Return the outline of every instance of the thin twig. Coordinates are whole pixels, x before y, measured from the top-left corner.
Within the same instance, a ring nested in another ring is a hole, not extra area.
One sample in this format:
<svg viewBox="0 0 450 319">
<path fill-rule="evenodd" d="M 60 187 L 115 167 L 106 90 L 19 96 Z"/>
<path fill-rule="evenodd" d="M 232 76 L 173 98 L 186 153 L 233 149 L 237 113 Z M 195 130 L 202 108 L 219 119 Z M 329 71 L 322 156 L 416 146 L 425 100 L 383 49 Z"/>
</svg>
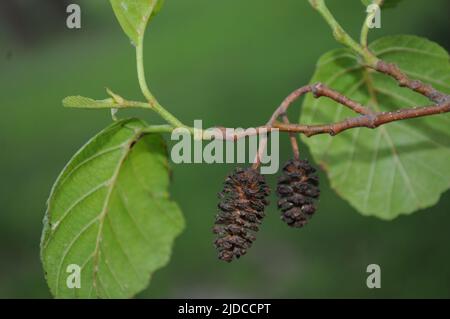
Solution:
<svg viewBox="0 0 450 319">
<path fill-rule="evenodd" d="M 358 55 L 361 56 L 367 65 L 375 65 L 378 59 L 373 53 L 365 49 L 350 36 L 335 18 L 328 8 L 326 4 L 325 0 L 308 0 L 313 8 L 318 11 L 330 27 L 333 33 L 334 38 L 340 43 L 346 46 Z"/>
<path fill-rule="evenodd" d="M 184 127 L 186 126 L 173 115 L 162 106 L 159 103 L 149 90 L 146 80 L 145 76 L 143 52 L 143 37 L 142 37 L 136 47 L 136 58 L 138 79 L 141 90 L 143 94 L 147 100 L 150 107 L 152 109 L 162 117 L 162 118 L 175 127 Z"/>
<path fill-rule="evenodd" d="M 450 112 L 450 100 L 445 103 L 440 105 L 434 105 L 423 107 L 408 108 L 399 110 L 394 112 L 381 112 L 370 115 L 364 115 L 354 118 L 350 118 L 336 123 L 320 125 L 296 125 L 292 124 L 288 125 L 276 122 L 273 127 L 285 132 L 303 133 L 308 137 L 319 134 L 329 134 L 333 136 L 351 128 L 364 127 L 372 129 L 391 122 L 415 118 Z"/>
<path fill-rule="evenodd" d="M 216 134 L 212 137 L 219 139 L 232 140 L 237 140 L 245 137 L 257 135 L 263 132 L 269 133 L 275 130 L 283 132 L 300 133 L 308 137 L 320 134 L 329 134 L 333 136 L 338 134 L 348 129 L 362 127 L 374 129 L 380 126 L 391 122 L 410 119 L 446 113 L 450 112 L 450 99 L 447 102 L 439 105 L 433 105 L 421 107 L 405 108 L 392 112 L 381 112 L 365 115 L 361 115 L 354 118 L 349 118 L 339 122 L 329 124 L 317 125 L 291 124 L 286 124 L 275 121 L 270 127 L 265 126 L 261 126 L 251 130 L 246 130 L 240 133 L 232 134 Z"/>
<path fill-rule="evenodd" d="M 300 158 L 299 146 L 298 145 L 296 134 L 292 132 L 289 132 L 289 136 L 291 144 L 292 152 L 293 150 L 294 159 L 299 160 Z M 287 114 L 283 114 L 282 117 L 283 123 L 287 125 L 290 125 L 290 122 L 288 117 Z"/>
<path fill-rule="evenodd" d="M 296 90 L 286 97 L 279 107 L 275 111 L 266 125 L 258 127 L 252 130 L 246 130 L 240 133 L 234 134 L 225 134 L 225 128 L 221 129 L 224 134 L 219 134 L 213 137 L 220 139 L 235 140 L 265 132 L 269 133 L 274 130 L 292 133 L 301 133 L 309 137 L 314 135 L 325 134 L 336 135 L 348 129 L 360 127 L 375 128 L 391 122 L 433 115 L 450 112 L 450 99 L 448 95 L 438 91 L 430 85 L 421 82 L 416 80 L 412 80 L 406 75 L 395 65 L 380 61 L 375 69 L 377 71 L 393 77 L 398 82 L 400 86 L 406 87 L 429 98 L 437 104 L 428 106 L 409 108 L 405 108 L 392 112 L 374 112 L 368 107 L 364 106 L 357 102 L 352 100 L 338 92 L 331 89 L 320 83 L 304 86 Z M 331 99 L 347 107 L 360 115 L 354 118 L 349 118 L 339 122 L 320 125 L 311 125 L 280 123 L 276 120 L 288 111 L 289 106 L 306 93 L 313 93 L 315 98 L 326 97 Z M 259 163 L 261 155 L 261 147 L 265 147 L 267 142 L 262 139 L 257 157 L 254 163 Z"/>
<path fill-rule="evenodd" d="M 306 85 L 294 91 L 286 97 L 270 118 L 266 125 L 237 132 L 230 128 L 219 127 L 217 132 L 211 133 L 203 131 L 201 138 L 205 139 L 236 140 L 250 136 L 270 133 L 275 130 L 283 132 L 296 133 L 301 133 L 309 137 L 314 135 L 323 134 L 336 135 L 346 130 L 359 127 L 374 128 L 395 121 L 403 120 L 450 112 L 450 99 L 448 95 L 437 90 L 429 84 L 425 84 L 420 81 L 411 79 L 394 64 L 379 60 L 374 67 L 368 66 L 381 73 L 388 75 L 397 81 L 401 87 L 406 87 L 428 98 L 436 104 L 429 106 L 399 109 L 393 112 L 374 112 L 369 108 L 320 83 Z M 354 118 L 349 118 L 339 122 L 319 125 L 294 124 L 277 122 L 278 118 L 286 114 L 291 105 L 306 93 L 313 93 L 315 98 L 325 97 L 331 99 L 361 115 Z M 267 139 L 264 135 L 260 142 L 258 153 L 254 162 L 255 168 L 259 167 L 263 151 L 267 144 Z M 150 107 L 150 103 L 146 103 L 131 101 L 125 101 L 122 107 Z M 173 128 L 184 127 L 191 132 L 194 128 L 189 128 L 171 118 L 169 122 Z M 170 129 L 166 127 L 166 131 Z"/>
<path fill-rule="evenodd" d="M 423 95 L 431 100 L 437 104 L 445 103 L 448 98 L 448 95 L 438 91 L 429 84 L 425 84 L 420 81 L 411 79 L 399 69 L 397 65 L 380 60 L 379 60 L 374 69 L 379 72 L 383 73 L 392 77 L 398 82 L 401 87 L 406 87 L 414 91 Z"/>
</svg>

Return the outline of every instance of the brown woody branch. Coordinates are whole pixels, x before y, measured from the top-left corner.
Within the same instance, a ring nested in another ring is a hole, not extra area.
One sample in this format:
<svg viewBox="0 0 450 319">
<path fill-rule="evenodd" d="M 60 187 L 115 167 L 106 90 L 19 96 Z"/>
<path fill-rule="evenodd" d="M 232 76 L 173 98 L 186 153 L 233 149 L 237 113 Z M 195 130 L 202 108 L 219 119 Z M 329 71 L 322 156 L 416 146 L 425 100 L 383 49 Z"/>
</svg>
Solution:
<svg viewBox="0 0 450 319">
<path fill-rule="evenodd" d="M 396 121 L 421 117 L 450 112 L 450 100 L 440 105 L 435 105 L 403 109 L 392 112 L 381 112 L 370 115 L 363 115 L 358 117 L 346 119 L 342 121 L 334 123 L 321 125 L 288 125 L 276 122 L 273 127 L 285 132 L 289 132 L 302 133 L 309 137 L 314 135 L 327 133 L 333 136 L 352 128 L 364 127 L 373 129 L 385 124 Z"/>
<path fill-rule="evenodd" d="M 445 103 L 448 98 L 448 95 L 438 91 L 431 86 L 432 85 L 425 84 L 420 81 L 411 79 L 398 68 L 397 65 L 380 60 L 374 68 L 377 71 L 383 73 L 392 77 L 398 82 L 401 87 L 405 87 L 423 95 L 428 98 L 436 104 L 440 104 Z"/>
<path fill-rule="evenodd" d="M 319 134 L 329 134 L 333 136 L 352 128 L 364 127 L 373 129 L 385 124 L 396 121 L 416 118 L 450 112 L 450 96 L 439 91 L 429 85 L 417 80 L 412 80 L 395 65 L 380 60 L 374 69 L 395 79 L 401 87 L 405 87 L 423 95 L 435 103 L 434 105 L 410 108 L 404 108 L 391 112 L 374 112 L 369 108 L 329 88 L 322 83 L 318 83 L 304 86 L 296 90 L 286 97 L 279 107 L 275 111 L 266 125 L 239 133 L 226 134 L 227 129 L 220 128 L 222 134 L 217 134 L 213 137 L 220 139 L 235 140 L 264 132 L 269 132 L 275 130 L 291 133 L 291 142 L 293 143 L 292 134 L 297 133 L 302 133 L 308 137 Z M 333 100 L 361 115 L 353 118 L 349 118 L 339 122 L 327 124 L 319 125 L 289 124 L 286 113 L 290 105 L 306 93 L 313 93 L 315 98 L 325 97 Z M 277 121 L 278 117 L 283 117 L 283 124 Z M 293 147 L 294 155 L 296 151 L 294 143 Z"/>
</svg>

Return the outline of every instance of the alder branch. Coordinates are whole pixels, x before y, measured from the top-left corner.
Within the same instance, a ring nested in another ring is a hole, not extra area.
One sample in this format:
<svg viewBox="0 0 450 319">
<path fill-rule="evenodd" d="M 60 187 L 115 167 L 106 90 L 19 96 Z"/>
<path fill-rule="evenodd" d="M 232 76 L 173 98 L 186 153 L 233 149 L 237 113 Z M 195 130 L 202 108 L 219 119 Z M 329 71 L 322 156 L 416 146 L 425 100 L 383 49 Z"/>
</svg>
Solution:
<svg viewBox="0 0 450 319">
<path fill-rule="evenodd" d="M 212 137 L 222 139 L 231 140 L 235 140 L 249 136 L 255 135 L 265 131 L 269 132 L 273 130 L 273 124 L 276 123 L 277 119 L 287 113 L 288 108 L 298 99 L 307 93 L 313 93 L 316 98 L 327 97 L 343 105 L 360 114 L 374 114 L 369 108 L 365 107 L 359 103 L 348 98 L 338 92 L 331 89 L 321 83 L 312 84 L 304 86 L 294 91 L 286 97 L 279 107 L 275 111 L 266 125 L 257 127 L 254 130 L 248 129 L 242 132 L 229 134 L 229 132 L 234 130 L 231 128 L 215 127 L 220 130 L 220 134 L 213 134 Z"/>
<path fill-rule="evenodd" d="M 398 82 L 401 87 L 405 87 L 425 96 L 435 103 L 440 104 L 445 103 L 448 98 L 448 95 L 438 91 L 429 84 L 425 84 L 420 81 L 411 79 L 399 69 L 397 65 L 380 60 L 379 60 L 375 66 L 374 69 L 379 72 L 383 73 L 392 77 Z"/>
<path fill-rule="evenodd" d="M 302 133 L 309 137 L 314 135 L 327 133 L 333 136 L 352 128 L 364 127 L 373 129 L 385 124 L 396 121 L 409 119 L 433 115 L 450 112 L 450 101 L 443 103 L 444 104 L 403 109 L 392 112 L 381 112 L 370 115 L 365 115 L 354 118 L 350 118 L 336 123 L 320 125 L 288 125 L 276 122 L 273 127 L 285 132 L 289 132 Z"/>
<path fill-rule="evenodd" d="M 373 129 L 385 124 L 396 121 L 441 114 L 450 112 L 450 100 L 447 100 L 445 103 L 421 107 L 405 108 L 392 112 L 380 112 L 367 115 L 362 115 L 358 117 L 346 119 L 342 121 L 329 124 L 317 125 L 289 124 L 282 123 L 275 121 L 270 127 L 266 126 L 257 127 L 253 130 L 246 130 L 242 132 L 233 134 L 225 133 L 228 128 L 219 128 L 223 133 L 219 134 L 213 134 L 213 138 L 229 140 L 237 140 L 242 138 L 259 134 L 263 132 L 269 132 L 276 130 L 283 132 L 294 133 L 301 133 L 308 137 L 320 134 L 329 134 L 333 136 L 352 128 L 364 127 Z"/>
<path fill-rule="evenodd" d="M 298 151 L 298 146 L 296 147 L 295 133 L 301 133 L 308 137 L 319 134 L 326 134 L 335 135 L 352 128 L 364 127 L 373 129 L 390 122 L 440 114 L 450 112 L 450 96 L 437 90 L 433 86 L 411 79 L 395 65 L 381 60 L 374 66 L 365 65 L 376 71 L 391 77 L 398 82 L 399 86 L 407 88 L 423 95 L 435 103 L 434 105 L 401 109 L 391 112 L 376 112 L 358 102 L 353 100 L 321 83 L 310 84 L 297 89 L 287 96 L 274 112 L 269 120 L 265 125 L 236 132 L 234 128 L 217 127 L 214 132 L 207 130 L 200 130 L 198 138 L 208 140 L 212 139 L 229 140 L 235 140 L 263 133 L 269 133 L 275 130 L 290 133 L 291 143 L 293 147 L 294 156 Z M 286 113 L 292 104 L 307 93 L 312 93 L 315 98 L 328 98 L 348 108 L 360 116 L 349 118 L 339 122 L 319 125 L 290 124 Z M 116 108 L 132 108 L 136 107 L 153 108 L 150 104 L 142 102 L 128 101 L 120 98 Z M 172 120 L 161 130 L 168 132 L 176 128 L 186 128 L 191 134 L 195 133 L 195 128 L 182 125 L 179 121 Z M 259 149 L 263 150 L 267 142 L 263 137 Z M 109 105 L 95 105 L 88 108 L 97 108 L 110 107 Z M 255 163 L 259 162 L 262 151 L 257 156 Z M 163 118 L 172 118 L 171 114 Z M 277 122 L 280 117 L 283 122 Z"/>
<path fill-rule="evenodd" d="M 213 136 L 214 138 L 230 140 L 234 140 L 258 134 L 262 132 L 269 132 L 276 130 L 291 133 L 291 142 L 293 133 L 301 133 L 308 137 L 320 134 L 329 134 L 333 136 L 352 128 L 360 128 L 364 127 L 373 129 L 385 124 L 396 121 L 404 120 L 450 112 L 450 96 L 437 90 L 430 85 L 417 80 L 412 80 L 395 65 L 380 60 L 373 69 L 379 72 L 383 73 L 391 77 L 397 81 L 401 87 L 405 87 L 423 95 L 428 98 L 436 104 L 428 106 L 405 108 L 390 112 L 374 112 L 369 108 L 320 83 L 304 86 L 296 90 L 286 97 L 279 107 L 275 111 L 266 125 L 251 130 L 249 129 L 239 133 L 228 133 L 233 129 L 220 128 L 221 133 Z M 318 125 L 290 124 L 286 115 L 288 108 L 298 99 L 307 93 L 313 93 L 315 98 L 325 97 L 333 100 L 359 114 L 359 116 L 334 123 Z M 283 124 L 277 121 L 281 116 L 283 119 Z M 293 150 L 295 154 L 295 145 L 293 145 Z M 255 162 L 258 162 L 258 157 Z"/>
</svg>

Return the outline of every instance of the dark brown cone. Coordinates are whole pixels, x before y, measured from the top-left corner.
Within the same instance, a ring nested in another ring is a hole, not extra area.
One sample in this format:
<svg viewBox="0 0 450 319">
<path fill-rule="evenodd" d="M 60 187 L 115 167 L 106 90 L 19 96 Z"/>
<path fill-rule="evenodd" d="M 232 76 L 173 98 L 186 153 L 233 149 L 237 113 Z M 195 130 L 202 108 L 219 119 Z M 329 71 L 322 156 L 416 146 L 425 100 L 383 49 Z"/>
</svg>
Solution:
<svg viewBox="0 0 450 319">
<path fill-rule="evenodd" d="M 277 194 L 279 198 L 278 206 L 282 212 L 281 219 L 290 226 L 300 228 L 307 224 L 309 220 L 316 211 L 316 202 L 320 194 L 318 177 L 315 173 L 316 169 L 310 165 L 307 160 L 290 160 L 284 165 L 283 172 L 278 181 Z"/>
<path fill-rule="evenodd" d="M 268 203 L 266 199 L 270 192 L 263 176 L 257 170 L 250 168 L 243 169 L 237 168 L 225 181 L 223 190 L 219 195 L 220 201 L 218 205 L 219 211 L 216 217 L 215 225 L 213 232 L 218 235 L 214 243 L 219 252 L 218 258 L 230 263 L 233 259 L 244 255 L 255 239 L 255 234 L 258 230 L 262 220 L 265 215 L 264 210 Z"/>
</svg>

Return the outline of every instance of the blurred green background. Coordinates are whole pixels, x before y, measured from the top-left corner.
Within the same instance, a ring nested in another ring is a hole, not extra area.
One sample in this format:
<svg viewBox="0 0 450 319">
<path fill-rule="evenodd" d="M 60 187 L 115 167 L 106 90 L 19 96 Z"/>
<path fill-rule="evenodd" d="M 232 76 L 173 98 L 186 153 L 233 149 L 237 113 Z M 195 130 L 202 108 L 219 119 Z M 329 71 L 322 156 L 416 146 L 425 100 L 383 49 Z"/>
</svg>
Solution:
<svg viewBox="0 0 450 319">
<path fill-rule="evenodd" d="M 223 179 L 234 165 L 173 165 L 172 195 L 182 207 L 187 223 L 186 231 L 177 239 L 170 265 L 155 273 L 149 288 L 138 296 L 143 298 L 170 297 L 250 297 L 299 298 L 450 297 L 450 192 L 445 193 L 436 206 L 390 222 L 361 216 L 329 188 L 326 176 L 321 174 L 322 193 L 319 211 L 306 229 L 288 229 L 280 220 L 276 207 L 272 204 L 254 246 L 246 256 L 237 262 L 226 264 L 217 260 L 211 230 L 216 210 L 216 193 L 221 190 Z M 111 122 L 110 112 L 63 109 L 61 99 L 68 95 L 80 94 L 104 99 L 106 86 L 128 98 L 141 99 L 136 78 L 133 49 L 116 22 L 108 1 L 69 1 L 82 5 L 82 30 L 68 30 L 65 26 L 65 1 L 37 0 L 2 0 L 0 7 L 0 141 L 1 145 L 0 166 L 0 298 L 50 298 L 39 259 L 39 243 L 46 198 L 57 175 L 75 151 L 93 135 Z M 279 102 L 292 90 L 308 82 L 320 55 L 337 46 L 326 25 L 304 0 L 234 0 L 222 1 L 200 0 L 168 0 L 161 14 L 154 20 L 146 38 L 146 67 L 151 88 L 162 104 L 189 125 L 196 119 L 203 119 L 205 126 L 248 127 L 265 122 Z M 371 39 L 387 34 L 410 33 L 427 37 L 450 49 L 448 15 L 450 4 L 447 0 L 409 0 L 382 14 L 382 29 L 371 32 Z M 352 34 L 357 35 L 366 12 L 360 0 L 328 1 L 337 17 Z M 373 262 L 382 267 L 382 289 L 369 290 L 366 286 L 366 266 Z M 121 117 L 138 115 L 153 123 L 163 123 L 153 113 L 128 111 L 119 113 Z M 287 139 L 283 141 L 282 162 L 291 156 Z M 273 186 L 275 179 L 272 175 L 268 180 Z"/>
</svg>

